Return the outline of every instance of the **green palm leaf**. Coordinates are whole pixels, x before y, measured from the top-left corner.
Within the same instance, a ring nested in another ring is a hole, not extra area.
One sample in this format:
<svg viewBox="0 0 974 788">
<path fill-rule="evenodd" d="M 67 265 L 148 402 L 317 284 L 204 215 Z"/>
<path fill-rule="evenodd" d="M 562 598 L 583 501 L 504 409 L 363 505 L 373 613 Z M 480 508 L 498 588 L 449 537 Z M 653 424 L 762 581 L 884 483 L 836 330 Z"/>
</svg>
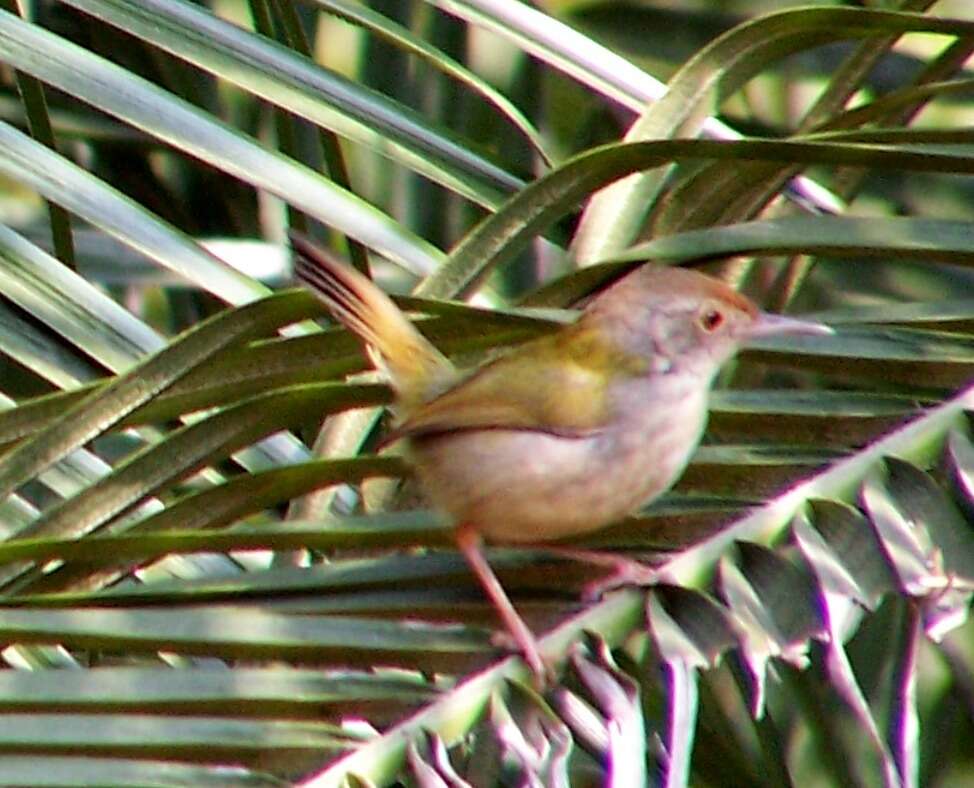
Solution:
<svg viewBox="0 0 974 788">
<path fill-rule="evenodd" d="M 0 85 L 0 397 L 0 634 L 0 782 L 7 784 L 337 785 L 411 780 L 475 785 L 600 783 L 607 771 L 621 783 L 911 785 L 956 779 L 970 769 L 962 692 L 974 670 L 967 617 L 974 574 L 971 411 L 971 240 L 967 178 L 973 171 L 963 72 L 973 22 L 923 12 L 929 3 L 903 3 L 898 11 L 797 7 L 730 25 L 702 9 L 687 14 L 681 36 L 656 23 L 659 10 L 586 3 L 556 19 L 517 3 L 384 4 L 72 0 L 23 20 L 8 3 L 0 13 L 0 59 L 21 77 Z M 345 331 L 312 327 L 323 309 L 305 292 L 281 291 L 284 228 L 300 211 L 368 249 L 371 269 L 440 349 L 467 364 L 574 319 L 570 305 L 638 260 L 695 265 L 734 281 L 769 307 L 786 304 L 832 323 L 836 335 L 769 341 L 749 348 L 720 380 L 707 437 L 675 491 L 579 544 L 652 559 L 658 582 L 582 603 L 579 592 L 599 573 L 542 549 L 492 549 L 490 559 L 560 674 L 540 695 L 526 683 L 526 667 L 490 640 L 495 618 L 452 544 L 449 524 L 412 498 L 401 458 L 370 452 L 389 394 Z M 801 118 L 771 111 L 749 91 L 756 79 L 802 104 L 790 65 L 821 89 Z M 688 139 L 718 110 L 750 129 L 746 138 Z M 350 33 L 321 8 L 360 25 L 361 68 L 324 45 Z M 322 144 L 304 122 L 344 137 L 326 156 L 351 177 L 321 175 Z M 671 75 L 668 92 L 643 107 L 658 86 L 633 60 Z M 265 282 L 247 274 L 249 253 L 277 260 Z M 283 43 L 317 36 L 316 62 Z M 507 41 L 504 58 L 489 58 L 484 29 Z M 73 239 L 42 199 L 69 212 Z M 844 59 L 819 44 L 854 40 Z M 597 38 L 638 47 L 609 55 Z M 650 22 L 647 35 L 627 36 L 633 19 Z M 684 46 L 663 69 L 657 52 Z M 905 34 L 937 34 L 920 49 Z M 711 45 L 685 44 L 705 29 Z M 178 276 L 147 279 L 158 266 Z"/>
</svg>

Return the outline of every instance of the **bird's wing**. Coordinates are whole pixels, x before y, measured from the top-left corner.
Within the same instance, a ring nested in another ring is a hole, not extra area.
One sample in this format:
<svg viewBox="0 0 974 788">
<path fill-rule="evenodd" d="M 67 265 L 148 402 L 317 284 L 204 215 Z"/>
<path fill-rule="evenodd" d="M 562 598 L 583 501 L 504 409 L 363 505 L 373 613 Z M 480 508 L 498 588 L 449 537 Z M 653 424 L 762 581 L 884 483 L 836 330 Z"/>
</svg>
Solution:
<svg viewBox="0 0 974 788">
<path fill-rule="evenodd" d="M 559 353 L 553 339 L 541 338 L 487 364 L 439 396 L 406 414 L 406 419 L 385 439 L 386 444 L 401 438 L 472 429 L 510 429 L 533 430 L 574 437 L 590 435 L 603 427 L 610 417 L 607 393 L 607 374 L 601 370 Z"/>
</svg>

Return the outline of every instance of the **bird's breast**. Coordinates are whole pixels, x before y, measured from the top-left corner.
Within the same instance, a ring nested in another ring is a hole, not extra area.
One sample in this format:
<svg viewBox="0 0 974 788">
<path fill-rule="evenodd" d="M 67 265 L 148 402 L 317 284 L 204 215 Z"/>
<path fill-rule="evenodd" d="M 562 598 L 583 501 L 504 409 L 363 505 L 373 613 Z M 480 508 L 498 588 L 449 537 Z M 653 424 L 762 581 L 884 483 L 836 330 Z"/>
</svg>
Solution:
<svg viewBox="0 0 974 788">
<path fill-rule="evenodd" d="M 491 542 L 544 542 L 593 531 L 621 518 L 667 490 L 678 478 L 698 443 L 706 420 L 706 391 L 675 386 L 663 395 L 656 387 L 635 385 L 617 393 L 624 408 L 606 426 L 573 437 L 523 429 L 473 429 L 421 437 L 410 442 L 410 456 L 422 484 L 434 503 L 460 523 L 471 524 Z M 656 398 L 675 398 L 666 406 Z"/>
</svg>

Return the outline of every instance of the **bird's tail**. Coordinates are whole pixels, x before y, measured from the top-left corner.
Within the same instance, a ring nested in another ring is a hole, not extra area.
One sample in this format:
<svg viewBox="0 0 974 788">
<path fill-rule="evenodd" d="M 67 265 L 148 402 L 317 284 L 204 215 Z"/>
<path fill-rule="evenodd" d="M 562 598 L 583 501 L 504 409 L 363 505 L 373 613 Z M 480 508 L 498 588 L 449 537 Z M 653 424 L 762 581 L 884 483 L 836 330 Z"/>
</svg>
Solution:
<svg viewBox="0 0 974 788">
<path fill-rule="evenodd" d="M 388 373 L 391 383 L 403 400 L 425 401 L 456 377 L 454 367 L 413 325 L 391 299 L 370 280 L 354 269 L 337 261 L 302 235 L 292 232 L 290 238 L 295 254 L 295 277 L 322 300 L 333 317 L 354 333 L 368 345 L 375 361 Z"/>
</svg>

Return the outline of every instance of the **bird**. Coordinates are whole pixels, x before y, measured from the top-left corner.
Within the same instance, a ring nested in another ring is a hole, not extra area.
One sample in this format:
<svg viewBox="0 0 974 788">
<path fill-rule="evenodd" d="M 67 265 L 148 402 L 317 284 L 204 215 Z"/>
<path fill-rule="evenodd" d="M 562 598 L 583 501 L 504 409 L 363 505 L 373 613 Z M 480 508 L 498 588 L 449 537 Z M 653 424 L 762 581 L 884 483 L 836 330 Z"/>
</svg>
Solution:
<svg viewBox="0 0 974 788">
<path fill-rule="evenodd" d="M 296 279 L 319 298 L 333 317 L 361 340 L 376 367 L 387 376 L 395 395 L 393 428 L 382 443 L 404 442 L 405 456 L 434 507 L 452 518 L 455 542 L 535 676 L 544 676 L 546 669 L 535 636 L 514 607 L 484 555 L 484 542 L 505 545 L 540 545 L 602 529 L 663 494 L 678 480 L 702 437 L 707 422 L 709 393 L 718 370 L 750 339 L 782 334 L 827 334 L 831 330 L 821 323 L 762 312 L 752 301 L 719 280 L 691 269 L 646 262 L 593 297 L 575 322 L 517 346 L 471 369 L 459 369 L 421 334 L 389 296 L 364 275 L 337 260 L 300 234 L 290 233 Z"/>
</svg>

